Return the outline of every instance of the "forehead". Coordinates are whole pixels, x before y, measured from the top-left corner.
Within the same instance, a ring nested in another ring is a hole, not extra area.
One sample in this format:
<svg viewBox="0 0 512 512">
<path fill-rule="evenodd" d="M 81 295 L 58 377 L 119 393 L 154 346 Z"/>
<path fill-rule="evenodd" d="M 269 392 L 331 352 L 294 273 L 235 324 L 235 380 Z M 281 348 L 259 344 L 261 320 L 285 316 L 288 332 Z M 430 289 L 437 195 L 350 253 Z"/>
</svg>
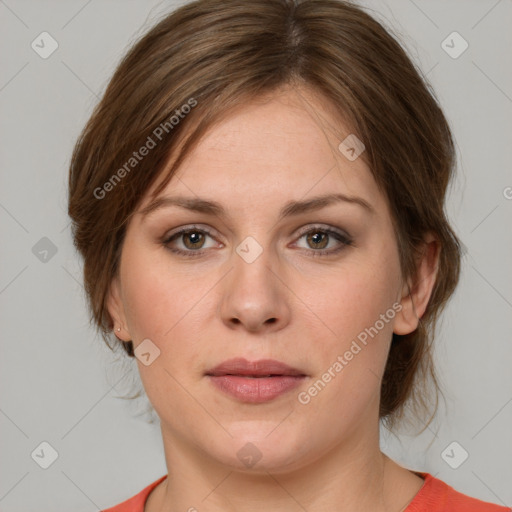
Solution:
<svg viewBox="0 0 512 512">
<path fill-rule="evenodd" d="M 378 209 L 382 205 L 383 199 L 368 167 L 362 157 L 350 161 L 338 147 L 341 141 L 351 134 L 350 128 L 336 115 L 326 100 L 307 89 L 292 89 L 288 88 L 250 102 L 245 102 L 221 118 L 209 129 L 185 159 L 159 196 L 178 193 L 214 198 L 228 205 L 239 206 L 248 200 L 258 200 L 260 204 L 278 202 L 335 192 L 360 196 Z M 142 203 L 141 208 L 149 204 L 151 189 Z M 165 169 L 151 190 L 156 188 L 166 174 Z"/>
</svg>

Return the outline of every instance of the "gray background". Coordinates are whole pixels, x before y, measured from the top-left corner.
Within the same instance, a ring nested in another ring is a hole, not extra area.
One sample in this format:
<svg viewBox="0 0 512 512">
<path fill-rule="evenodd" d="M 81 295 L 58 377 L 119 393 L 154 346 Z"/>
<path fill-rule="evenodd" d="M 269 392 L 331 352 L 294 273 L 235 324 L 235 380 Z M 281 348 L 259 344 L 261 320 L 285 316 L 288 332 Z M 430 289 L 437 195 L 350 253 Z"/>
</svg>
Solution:
<svg viewBox="0 0 512 512">
<path fill-rule="evenodd" d="M 0 119 L 1 159 L 0 222 L 2 230 L 0 284 L 1 345 L 0 394 L 0 511 L 91 511 L 117 504 L 166 473 L 158 422 L 150 424 L 142 412 L 146 398 L 133 403 L 118 398 L 139 384 L 135 362 L 123 363 L 120 354 L 112 354 L 89 327 L 81 280 L 81 262 L 73 249 L 66 210 L 67 167 L 73 145 L 127 46 L 178 3 L 149 1 L 56 1 L 0 0 L 1 75 L 0 82 Z M 455 230 L 467 248 L 461 283 L 440 324 L 436 358 L 447 400 L 432 425 L 418 437 L 406 432 L 396 438 L 383 431 L 383 450 L 410 469 L 428 471 L 466 494 L 512 507 L 512 386 L 511 363 L 512 286 L 511 253 L 512 174 L 510 168 L 510 135 L 512 131 L 511 0 L 453 1 L 391 0 L 363 3 L 395 31 L 433 85 L 452 126 L 460 155 L 458 177 L 451 191 L 448 208 Z M 43 30 L 49 32 L 60 47 L 44 60 L 30 46 Z M 455 30 L 469 43 L 469 48 L 455 60 L 440 45 Z M 59 457 L 45 470 L 35 460 L 44 440 L 55 449 Z M 45 237 L 50 240 L 58 252 L 44 255 Z M 470 457 L 456 469 L 451 468 L 462 460 L 465 449 Z"/>
</svg>

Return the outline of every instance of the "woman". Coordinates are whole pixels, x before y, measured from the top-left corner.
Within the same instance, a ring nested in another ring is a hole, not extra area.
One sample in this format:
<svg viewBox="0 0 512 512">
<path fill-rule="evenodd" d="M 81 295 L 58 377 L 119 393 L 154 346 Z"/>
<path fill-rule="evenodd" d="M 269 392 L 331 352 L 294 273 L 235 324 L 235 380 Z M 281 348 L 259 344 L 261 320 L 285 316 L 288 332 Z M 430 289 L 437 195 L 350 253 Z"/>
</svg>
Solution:
<svg viewBox="0 0 512 512">
<path fill-rule="evenodd" d="M 443 511 L 495 511 L 508 509 L 464 496 L 430 474 L 408 470 L 388 458 L 379 448 L 379 420 L 391 427 L 403 416 L 405 405 L 420 418 L 430 410 L 425 387 L 428 376 L 437 395 L 430 350 L 436 319 L 458 283 L 461 247 L 444 214 L 444 199 L 454 168 L 454 147 L 448 124 L 433 95 L 401 47 L 378 22 L 350 3 L 332 0 L 200 0 L 184 6 L 165 18 L 134 46 L 120 64 L 75 149 L 70 168 L 69 208 L 75 243 L 84 258 L 84 276 L 92 317 L 108 343 L 112 332 L 137 364 L 146 393 L 160 420 L 168 473 L 110 512 L 178 510 Z"/>
</svg>

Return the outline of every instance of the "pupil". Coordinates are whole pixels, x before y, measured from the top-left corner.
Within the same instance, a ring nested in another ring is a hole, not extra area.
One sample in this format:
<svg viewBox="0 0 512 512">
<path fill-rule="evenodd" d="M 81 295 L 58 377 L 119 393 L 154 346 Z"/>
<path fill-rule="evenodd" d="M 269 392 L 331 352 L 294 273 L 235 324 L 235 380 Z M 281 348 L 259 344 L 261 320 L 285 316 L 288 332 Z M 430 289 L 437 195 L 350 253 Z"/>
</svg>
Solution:
<svg viewBox="0 0 512 512">
<path fill-rule="evenodd" d="M 197 232 L 192 232 L 185 235 L 185 241 L 190 240 L 192 245 L 199 244 L 197 243 L 201 242 L 202 234 L 201 234 Z M 185 243 L 186 246 L 190 245 L 187 243 Z"/>
<path fill-rule="evenodd" d="M 316 232 L 315 234 L 311 235 L 310 236 L 310 241 L 311 239 L 313 244 L 317 245 L 322 243 L 322 239 L 325 242 L 327 239 L 327 234 L 323 233 Z M 323 248 L 327 245 L 325 243 L 319 248 Z"/>
</svg>

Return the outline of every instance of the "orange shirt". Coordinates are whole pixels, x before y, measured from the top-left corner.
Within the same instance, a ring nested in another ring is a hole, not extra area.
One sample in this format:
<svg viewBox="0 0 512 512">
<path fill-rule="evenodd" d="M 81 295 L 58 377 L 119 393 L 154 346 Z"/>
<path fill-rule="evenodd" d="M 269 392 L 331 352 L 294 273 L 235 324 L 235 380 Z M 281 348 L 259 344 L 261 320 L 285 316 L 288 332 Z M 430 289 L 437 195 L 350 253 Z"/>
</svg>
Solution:
<svg viewBox="0 0 512 512">
<path fill-rule="evenodd" d="M 403 512 L 512 512 L 511 508 L 496 505 L 473 498 L 458 492 L 442 481 L 433 477 L 427 473 L 416 472 L 416 474 L 423 478 L 425 481 L 422 487 Z M 167 477 L 167 474 L 149 485 L 136 495 L 118 505 L 108 509 L 103 510 L 102 512 L 143 512 L 145 503 L 151 491 L 161 482 Z"/>
</svg>

